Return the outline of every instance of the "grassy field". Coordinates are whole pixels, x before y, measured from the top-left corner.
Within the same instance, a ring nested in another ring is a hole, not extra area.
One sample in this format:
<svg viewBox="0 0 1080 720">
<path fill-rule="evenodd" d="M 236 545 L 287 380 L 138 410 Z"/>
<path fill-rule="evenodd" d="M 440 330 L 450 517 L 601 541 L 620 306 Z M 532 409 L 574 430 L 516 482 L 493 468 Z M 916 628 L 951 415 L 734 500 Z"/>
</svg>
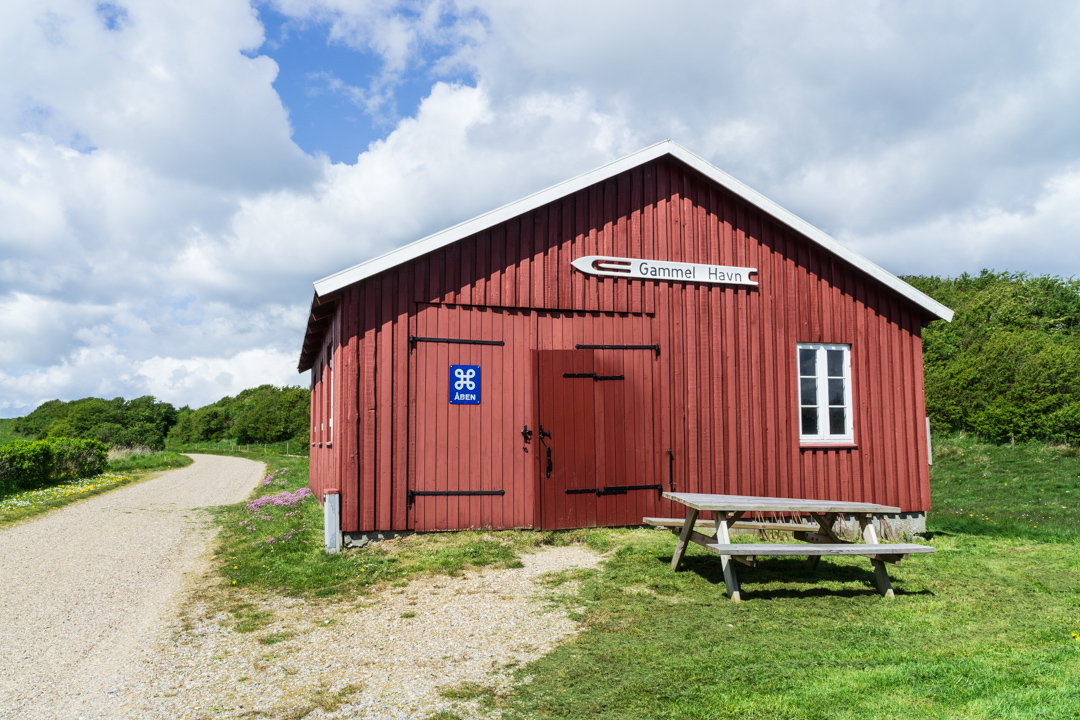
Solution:
<svg viewBox="0 0 1080 720">
<path fill-rule="evenodd" d="M 22 439 L 22 436 L 15 433 L 12 428 L 15 419 L 0 419 L 0 446 L 12 440 L 18 439 Z"/>
<path fill-rule="evenodd" d="M 114 451 L 110 453 L 109 472 L 114 473 L 133 473 L 172 469 L 192 464 L 192 460 L 184 455 L 170 451 L 163 452 L 157 451 L 135 453 Z"/>
<path fill-rule="evenodd" d="M 937 444 L 932 475 L 933 510 L 929 524 L 933 556 L 916 556 L 890 570 L 898 597 L 889 603 L 876 594 L 870 563 L 863 559 L 828 559 L 814 572 L 803 570 L 802 559 L 771 559 L 738 571 L 746 603 L 732 604 L 724 597 L 719 561 L 694 545 L 682 573 L 669 571 L 673 535 L 650 531 L 626 532 L 603 571 L 585 579 L 580 591 L 586 602 L 583 634 L 520 672 L 533 679 L 508 700 L 513 716 L 535 718 L 1080 718 L 1080 544 L 1080 459 L 1075 449 L 1033 444 L 997 447 L 960 436 Z"/>
<path fill-rule="evenodd" d="M 1080 458 L 1075 450 L 1035 444 L 996 447 L 958 436 L 936 444 L 929 540 L 938 552 L 889 567 L 897 597 L 890 602 L 877 596 L 870 563 L 863 558 L 829 558 L 811 573 L 800 559 L 773 558 L 739 571 L 745 602 L 734 605 L 724 596 L 719 560 L 693 545 L 679 574 L 668 567 L 675 539 L 670 533 L 641 529 L 594 530 L 557 533 L 519 531 L 431 534 L 327 557 L 322 551 L 321 512 L 315 499 L 305 496 L 307 459 L 265 456 L 272 478 L 255 493 L 266 504 L 222 508 L 219 562 L 227 587 L 316 597 L 362 593 L 380 584 L 401 584 L 420 572 L 454 573 L 469 565 L 515 565 L 521 553 L 543 544 L 586 543 L 609 556 L 601 571 L 576 571 L 550 580 L 554 594 L 569 579 L 578 581 L 574 602 L 584 629 L 575 639 L 519 671 L 521 682 L 511 696 L 500 696 L 479 678 L 458 694 L 483 698 L 512 718 L 1080 718 L 1080 513 L 1073 503 L 1080 491 Z M 234 612 L 238 631 L 261 626 L 259 618 L 245 618 L 240 604 Z"/>
<path fill-rule="evenodd" d="M 932 531 L 1069 543 L 1080 543 L 1080 448 L 1064 446 L 1056 447 L 1040 443 L 996 446 L 979 442 L 976 438 L 960 435 L 936 444 L 931 477 L 933 509 L 929 516 L 928 528 Z"/>
</svg>

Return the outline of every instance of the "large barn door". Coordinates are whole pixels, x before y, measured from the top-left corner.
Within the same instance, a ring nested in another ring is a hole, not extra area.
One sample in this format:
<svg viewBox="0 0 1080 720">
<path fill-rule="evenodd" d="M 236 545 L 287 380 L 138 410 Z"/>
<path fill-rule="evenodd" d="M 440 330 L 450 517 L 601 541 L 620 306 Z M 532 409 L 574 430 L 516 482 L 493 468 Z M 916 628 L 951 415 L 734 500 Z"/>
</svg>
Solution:
<svg viewBox="0 0 1080 720">
<path fill-rule="evenodd" d="M 532 459 L 536 441 L 526 442 L 525 425 L 534 423 L 535 372 L 531 350 L 535 342 L 535 314 L 525 311 L 446 305 L 420 305 L 410 339 L 410 357 L 415 385 L 415 403 L 410 425 L 413 434 L 408 505 L 410 527 L 418 531 L 527 527 L 533 524 L 535 463 Z"/>
<path fill-rule="evenodd" d="M 657 396 L 659 369 L 657 346 L 652 341 L 651 320 L 648 316 L 590 313 L 551 313 L 539 317 L 538 422 L 549 435 L 542 439 L 539 476 L 542 526 L 546 529 L 640 524 L 645 516 L 656 512 L 660 505 L 663 461 L 655 432 L 660 412 Z"/>
</svg>

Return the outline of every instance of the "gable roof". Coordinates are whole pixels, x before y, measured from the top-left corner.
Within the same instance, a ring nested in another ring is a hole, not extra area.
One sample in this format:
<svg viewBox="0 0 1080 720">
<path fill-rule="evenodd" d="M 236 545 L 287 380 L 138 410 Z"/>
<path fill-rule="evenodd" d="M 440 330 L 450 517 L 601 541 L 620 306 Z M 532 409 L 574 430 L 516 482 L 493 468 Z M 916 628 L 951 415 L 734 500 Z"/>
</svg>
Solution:
<svg viewBox="0 0 1080 720">
<path fill-rule="evenodd" d="M 951 321 L 954 312 L 869 260 L 842 245 L 830 236 L 673 141 L 665 140 L 595 169 L 458 224 L 316 281 L 314 285 L 315 297 L 307 335 L 312 335 L 316 311 L 327 296 L 339 290 L 559 199 L 653 160 L 667 156 L 673 157 L 778 221 L 786 225 L 830 253 L 855 267 L 908 300 L 932 317 Z"/>
</svg>

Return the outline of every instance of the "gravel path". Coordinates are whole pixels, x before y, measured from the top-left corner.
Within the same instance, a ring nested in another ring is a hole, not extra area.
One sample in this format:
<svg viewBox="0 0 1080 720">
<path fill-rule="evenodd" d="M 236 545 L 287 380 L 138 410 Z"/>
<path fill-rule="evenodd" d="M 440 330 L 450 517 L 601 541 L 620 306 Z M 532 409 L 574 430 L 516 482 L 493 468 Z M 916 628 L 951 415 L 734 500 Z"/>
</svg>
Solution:
<svg viewBox="0 0 1080 720">
<path fill-rule="evenodd" d="M 204 571 L 207 544 L 213 536 L 204 507 L 237 502 L 247 497 L 265 473 L 264 465 L 240 458 L 194 455 L 195 464 L 57 510 L 0 532 L 0 718 L 65 720 L 112 718 L 120 712 L 119 698 L 145 665 L 145 656 L 160 635 L 160 629 L 176 612 L 185 573 L 200 575 Z"/>
<path fill-rule="evenodd" d="M 370 595 L 334 601 L 273 597 L 238 597 L 275 619 L 258 632 L 240 633 L 233 629 L 236 620 L 196 599 L 163 631 L 153 652 L 145 654 L 144 667 L 128 692 L 119 695 L 116 718 L 197 720 L 205 718 L 265 718 L 367 720 L 422 720 L 440 712 L 463 718 L 498 718 L 499 708 L 486 708 L 480 700 L 445 698 L 443 692 L 471 682 L 499 695 L 510 688 L 513 668 L 538 658 L 578 631 L 579 625 L 568 617 L 566 605 L 543 602 L 549 593 L 572 597 L 577 585 L 572 582 L 551 590 L 539 581 L 545 574 L 571 568 L 595 568 L 601 558 L 583 546 L 547 548 L 522 557 L 524 568 L 472 570 L 457 577 L 433 576 L 415 579 L 405 587 L 385 587 Z"/>
</svg>

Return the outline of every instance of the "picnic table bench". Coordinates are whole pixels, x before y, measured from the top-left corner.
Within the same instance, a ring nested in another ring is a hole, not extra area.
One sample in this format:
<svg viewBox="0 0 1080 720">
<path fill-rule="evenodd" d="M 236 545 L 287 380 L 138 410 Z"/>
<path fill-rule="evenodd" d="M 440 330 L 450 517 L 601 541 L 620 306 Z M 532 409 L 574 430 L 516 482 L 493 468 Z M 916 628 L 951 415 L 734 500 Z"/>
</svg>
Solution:
<svg viewBox="0 0 1080 720">
<path fill-rule="evenodd" d="M 895 596 L 884 563 L 897 563 L 911 554 L 935 552 L 933 546 L 905 543 L 880 543 L 872 520 L 875 515 L 900 513 L 900 508 L 869 503 L 728 495 L 664 492 L 663 497 L 687 506 L 686 519 L 643 518 L 647 524 L 669 528 L 679 536 L 671 564 L 673 570 L 677 570 L 689 542 L 694 542 L 720 556 L 728 595 L 736 602 L 740 601 L 740 591 L 732 560 L 752 566 L 760 556 L 808 556 L 807 566 L 813 569 L 823 555 L 857 555 L 870 557 L 880 595 L 887 597 Z M 731 543 L 731 529 L 783 530 L 792 532 L 798 543 Z M 784 522 L 749 522 L 740 520 L 746 512 L 765 513 L 809 514 L 818 525 Z M 859 522 L 864 543 L 860 544 L 840 539 L 833 530 L 837 517 L 852 514 Z M 699 524 L 710 523 L 716 531 L 713 537 L 694 530 Z M 698 521 L 699 512 L 713 512 L 714 521 Z"/>
</svg>

